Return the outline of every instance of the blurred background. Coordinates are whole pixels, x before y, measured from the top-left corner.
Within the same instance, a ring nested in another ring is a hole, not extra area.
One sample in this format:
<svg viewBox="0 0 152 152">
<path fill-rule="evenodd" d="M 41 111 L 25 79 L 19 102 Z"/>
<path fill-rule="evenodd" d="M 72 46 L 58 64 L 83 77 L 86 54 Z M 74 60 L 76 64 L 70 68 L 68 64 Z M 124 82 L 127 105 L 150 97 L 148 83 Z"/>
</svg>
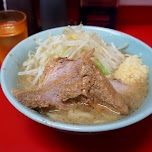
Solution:
<svg viewBox="0 0 152 152">
<path fill-rule="evenodd" d="M 89 25 L 98 26 L 116 29 L 120 26 L 127 25 L 135 25 L 152 24 L 152 20 L 151 16 L 152 12 L 152 0 L 54 0 L 25 0 L 27 1 L 19 0 L 5 0 L 7 5 L 7 9 L 15 9 L 23 11 L 27 14 L 28 28 L 29 36 L 42 30 L 43 30 L 55 27 L 67 25 L 77 25 L 82 22 L 84 25 Z M 4 9 L 3 4 L 4 0 L 0 0 L 0 10 Z"/>
</svg>

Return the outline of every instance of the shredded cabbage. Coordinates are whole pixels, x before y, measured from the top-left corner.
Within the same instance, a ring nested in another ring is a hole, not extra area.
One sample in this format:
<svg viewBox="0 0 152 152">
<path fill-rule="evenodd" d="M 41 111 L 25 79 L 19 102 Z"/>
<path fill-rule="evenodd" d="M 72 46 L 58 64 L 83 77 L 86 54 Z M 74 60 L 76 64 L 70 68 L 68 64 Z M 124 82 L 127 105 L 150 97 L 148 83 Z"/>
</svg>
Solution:
<svg viewBox="0 0 152 152">
<path fill-rule="evenodd" d="M 125 58 L 125 54 L 124 54 L 119 50 L 118 50 L 114 44 L 108 44 L 101 38 L 95 33 L 90 31 L 84 31 L 82 25 L 80 25 L 76 27 L 67 26 L 61 35 L 53 36 L 55 35 L 49 35 L 47 39 L 43 41 L 42 41 L 38 39 L 34 39 L 34 40 L 37 45 L 36 51 L 30 51 L 28 54 L 28 58 L 23 64 L 23 70 L 17 74 L 20 75 L 29 75 L 31 79 L 31 84 L 34 85 L 38 84 L 39 79 L 43 73 L 45 69 L 45 67 L 49 60 L 60 57 L 66 57 L 70 59 L 76 59 L 84 55 L 89 51 L 93 49 L 95 49 L 94 54 L 93 52 L 93 57 L 97 62 L 98 60 L 98 66 L 101 65 L 105 72 L 106 70 L 106 75 L 111 73 L 116 70 Z"/>
</svg>

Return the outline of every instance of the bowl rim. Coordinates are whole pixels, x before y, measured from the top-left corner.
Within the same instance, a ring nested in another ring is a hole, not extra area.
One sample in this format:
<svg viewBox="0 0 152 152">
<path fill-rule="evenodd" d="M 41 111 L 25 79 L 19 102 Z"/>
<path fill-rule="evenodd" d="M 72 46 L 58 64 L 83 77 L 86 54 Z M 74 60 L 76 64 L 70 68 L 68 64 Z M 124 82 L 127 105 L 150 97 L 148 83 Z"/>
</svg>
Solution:
<svg viewBox="0 0 152 152">
<path fill-rule="evenodd" d="M 85 132 L 83 133 L 90 132 L 97 132 L 113 130 L 125 127 L 133 124 L 143 119 L 148 116 L 152 113 L 152 108 L 150 108 L 142 113 L 138 113 L 131 117 L 130 117 L 109 123 L 104 124 L 88 125 L 81 125 L 71 124 L 59 122 L 55 122 L 51 121 L 48 119 L 41 116 L 42 117 L 39 117 L 40 115 L 41 114 L 33 113 L 33 111 L 21 104 L 11 95 L 9 90 L 7 88 L 4 78 L 4 73 L 2 69 L 6 67 L 8 62 L 9 57 L 8 59 L 9 54 L 13 52 L 17 47 L 21 45 L 27 41 L 27 39 L 32 39 L 32 38 L 41 34 L 50 32 L 54 30 L 61 30 L 68 26 L 62 26 L 64 27 L 59 27 L 50 29 L 43 31 L 40 32 L 30 36 L 15 46 L 8 54 L 3 62 L 1 69 L 1 83 L 2 89 L 9 102 L 19 111 L 26 116 L 31 119 L 35 121 L 45 125 L 51 127 L 61 130 L 76 132 Z M 152 53 L 152 48 L 140 40 L 126 33 L 111 29 L 102 27 L 90 26 L 83 26 L 84 29 L 88 29 L 103 30 L 107 32 L 118 34 L 129 37 L 130 38 L 140 43 Z M 73 26 L 71 27 L 75 27 L 77 26 Z"/>
</svg>

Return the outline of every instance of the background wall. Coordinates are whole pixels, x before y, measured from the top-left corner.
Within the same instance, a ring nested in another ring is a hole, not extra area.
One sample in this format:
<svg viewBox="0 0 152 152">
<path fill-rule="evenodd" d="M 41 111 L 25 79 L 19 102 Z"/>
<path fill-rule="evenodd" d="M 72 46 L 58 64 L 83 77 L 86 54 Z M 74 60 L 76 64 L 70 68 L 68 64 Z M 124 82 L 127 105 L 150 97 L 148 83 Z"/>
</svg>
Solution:
<svg viewBox="0 0 152 152">
<path fill-rule="evenodd" d="M 119 0 L 119 5 L 139 5 L 150 6 L 151 5 L 152 7 L 152 0 Z"/>
</svg>

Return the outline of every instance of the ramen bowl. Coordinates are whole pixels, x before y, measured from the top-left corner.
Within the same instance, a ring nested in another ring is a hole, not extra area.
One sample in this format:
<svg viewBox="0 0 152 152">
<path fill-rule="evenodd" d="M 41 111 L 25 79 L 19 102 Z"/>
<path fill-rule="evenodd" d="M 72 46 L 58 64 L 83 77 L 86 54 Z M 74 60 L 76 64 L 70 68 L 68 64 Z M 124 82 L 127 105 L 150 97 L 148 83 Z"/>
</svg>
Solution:
<svg viewBox="0 0 152 152">
<path fill-rule="evenodd" d="M 19 71 L 19 65 L 20 65 L 26 60 L 29 50 L 34 50 L 36 46 L 35 41 L 34 43 L 33 39 L 46 39 L 50 33 L 51 34 L 56 35 L 61 34 L 65 27 L 62 27 L 46 30 L 31 36 L 21 42 L 12 49 L 5 59 L 2 65 L 1 72 L 1 83 L 3 91 L 6 96 L 8 100 L 15 108 L 26 116 L 39 123 L 61 130 L 76 132 L 86 133 L 89 132 L 99 132 L 117 129 L 120 128 L 133 124 L 143 119 L 148 116 L 152 113 L 152 93 L 151 89 L 152 83 L 152 62 L 151 58 L 152 54 L 152 50 L 149 46 L 137 39 L 131 36 L 121 32 L 114 30 L 105 28 L 88 26 L 83 26 L 84 30 L 91 31 L 95 32 L 98 36 L 103 38 L 106 42 L 111 43 L 113 43 L 118 47 L 122 46 L 124 43 L 128 43 L 129 45 L 126 49 L 126 53 L 139 55 L 145 64 L 149 66 L 150 70 L 150 74 L 149 79 L 150 86 L 148 95 L 140 108 L 131 114 L 120 120 L 115 121 L 110 123 L 103 124 L 89 125 L 80 125 L 57 122 L 52 121 L 51 119 L 27 107 L 22 104 L 15 98 L 11 92 L 12 88 L 17 88 L 17 74 Z"/>
</svg>

